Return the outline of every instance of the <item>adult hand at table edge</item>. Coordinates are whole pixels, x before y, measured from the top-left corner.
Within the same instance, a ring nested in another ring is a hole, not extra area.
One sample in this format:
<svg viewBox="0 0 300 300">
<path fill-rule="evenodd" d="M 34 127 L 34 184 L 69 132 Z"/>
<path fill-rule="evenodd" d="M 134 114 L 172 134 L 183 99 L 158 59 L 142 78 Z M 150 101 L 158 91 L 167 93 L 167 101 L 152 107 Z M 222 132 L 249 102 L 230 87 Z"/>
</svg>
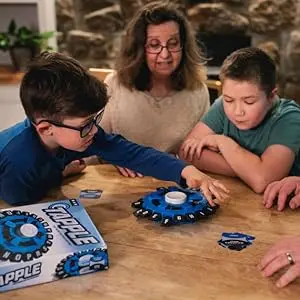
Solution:
<svg viewBox="0 0 300 300">
<path fill-rule="evenodd" d="M 210 205 L 215 206 L 214 200 L 212 198 L 214 195 L 218 201 L 223 202 L 228 196 L 229 190 L 221 183 L 218 180 L 214 179 L 200 171 L 193 166 L 190 165 L 185 167 L 182 171 L 181 175 L 186 181 L 188 187 L 193 188 L 199 188 L 207 199 Z"/>
<path fill-rule="evenodd" d="M 300 236 L 296 236 L 283 239 L 270 248 L 261 261 L 259 267 L 265 277 L 269 277 L 278 271 L 284 268 L 288 267 L 283 275 L 277 280 L 276 285 L 277 287 L 281 288 L 286 286 L 300 276 Z"/>
<path fill-rule="evenodd" d="M 277 202 L 278 210 L 281 211 L 283 210 L 288 202 L 291 209 L 299 208 L 300 204 L 300 177 L 294 176 L 290 176 L 281 180 L 270 183 L 267 187 L 264 193 L 263 201 L 263 205 L 267 208 L 271 208 L 275 202 Z"/>
</svg>

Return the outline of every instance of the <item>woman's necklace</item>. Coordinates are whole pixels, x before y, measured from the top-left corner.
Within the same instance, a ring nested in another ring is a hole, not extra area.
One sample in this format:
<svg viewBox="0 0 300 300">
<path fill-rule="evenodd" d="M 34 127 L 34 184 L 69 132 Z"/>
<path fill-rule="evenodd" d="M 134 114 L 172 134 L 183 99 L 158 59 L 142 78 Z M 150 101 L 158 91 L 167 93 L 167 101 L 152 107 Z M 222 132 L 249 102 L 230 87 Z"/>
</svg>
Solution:
<svg viewBox="0 0 300 300">
<path fill-rule="evenodd" d="M 149 92 L 148 90 L 148 94 L 153 98 L 155 102 L 159 102 L 168 97 L 172 96 L 172 95 L 176 92 L 172 90 L 166 91 L 159 93 L 157 91 L 155 92 L 150 90 Z"/>
</svg>

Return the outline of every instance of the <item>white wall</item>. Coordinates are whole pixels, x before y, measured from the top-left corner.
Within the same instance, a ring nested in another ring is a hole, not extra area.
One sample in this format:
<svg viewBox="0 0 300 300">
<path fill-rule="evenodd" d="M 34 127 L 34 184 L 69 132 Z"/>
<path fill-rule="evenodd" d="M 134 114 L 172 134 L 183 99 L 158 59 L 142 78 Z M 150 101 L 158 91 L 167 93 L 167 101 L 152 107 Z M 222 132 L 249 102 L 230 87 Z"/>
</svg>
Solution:
<svg viewBox="0 0 300 300">
<path fill-rule="evenodd" d="M 11 84 L 7 85 L 0 85 L 0 131 L 10 126 L 15 124 L 20 121 L 21 121 L 25 118 L 25 114 L 22 107 L 21 103 L 19 99 L 19 85 L 15 84 Z"/>
<path fill-rule="evenodd" d="M 21 25 L 32 26 L 40 30 L 41 32 L 46 31 L 56 31 L 55 0 L 0 0 L 0 31 L 6 31 L 10 20 L 14 18 L 18 26 Z M 25 115 L 19 97 L 19 84 L 0 84 L 0 131 L 24 119 Z M 11 64 L 8 54 L 0 51 L 0 64 Z M 49 42 L 49 45 L 56 49 L 56 38 L 52 38 Z"/>
</svg>

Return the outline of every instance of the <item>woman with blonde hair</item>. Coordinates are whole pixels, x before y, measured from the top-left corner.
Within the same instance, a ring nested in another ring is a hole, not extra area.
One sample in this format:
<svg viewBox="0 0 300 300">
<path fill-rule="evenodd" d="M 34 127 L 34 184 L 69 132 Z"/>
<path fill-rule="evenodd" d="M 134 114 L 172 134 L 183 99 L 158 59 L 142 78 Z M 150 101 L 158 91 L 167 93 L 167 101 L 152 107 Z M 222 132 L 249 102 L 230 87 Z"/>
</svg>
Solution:
<svg viewBox="0 0 300 300">
<path fill-rule="evenodd" d="M 105 81 L 108 86 L 109 102 L 105 110 L 101 125 L 106 132 L 119 134 L 136 143 L 153 147 L 159 150 L 171 153 L 177 153 L 180 145 L 190 131 L 207 111 L 210 103 L 208 90 L 205 84 L 206 76 L 205 60 L 198 47 L 192 29 L 185 16 L 170 3 L 152 2 L 140 9 L 129 23 L 123 41 L 120 54 L 116 66 L 116 71 L 108 76 Z M 127 169 L 118 168 L 122 175 L 126 176 L 135 177 L 135 173 Z"/>
</svg>

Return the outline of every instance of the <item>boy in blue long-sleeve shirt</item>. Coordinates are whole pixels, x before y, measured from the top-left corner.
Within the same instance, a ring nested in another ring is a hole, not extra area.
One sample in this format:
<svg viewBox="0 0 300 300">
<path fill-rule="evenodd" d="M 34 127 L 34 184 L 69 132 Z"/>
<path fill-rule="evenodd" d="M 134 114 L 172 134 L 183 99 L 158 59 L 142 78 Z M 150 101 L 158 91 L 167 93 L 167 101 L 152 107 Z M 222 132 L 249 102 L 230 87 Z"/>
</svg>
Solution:
<svg viewBox="0 0 300 300">
<path fill-rule="evenodd" d="M 108 135 L 98 126 L 107 100 L 107 94 L 104 84 L 88 73 L 76 60 L 58 53 L 49 53 L 45 52 L 33 61 L 22 81 L 20 95 L 23 107 L 27 116 L 26 120 L 0 133 L 0 198 L 12 205 L 21 205 L 33 203 L 42 199 L 49 189 L 60 185 L 62 181 L 64 168 L 71 162 L 89 156 L 96 155 L 108 162 L 137 171 L 145 175 L 149 175 L 164 180 L 174 181 L 179 183 L 184 179 L 188 186 L 200 188 L 213 206 L 212 194 L 221 200 L 226 196 L 227 190 L 222 184 L 202 173 L 192 166 L 186 166 L 184 162 L 159 151 L 129 142 L 120 135 Z"/>
</svg>

